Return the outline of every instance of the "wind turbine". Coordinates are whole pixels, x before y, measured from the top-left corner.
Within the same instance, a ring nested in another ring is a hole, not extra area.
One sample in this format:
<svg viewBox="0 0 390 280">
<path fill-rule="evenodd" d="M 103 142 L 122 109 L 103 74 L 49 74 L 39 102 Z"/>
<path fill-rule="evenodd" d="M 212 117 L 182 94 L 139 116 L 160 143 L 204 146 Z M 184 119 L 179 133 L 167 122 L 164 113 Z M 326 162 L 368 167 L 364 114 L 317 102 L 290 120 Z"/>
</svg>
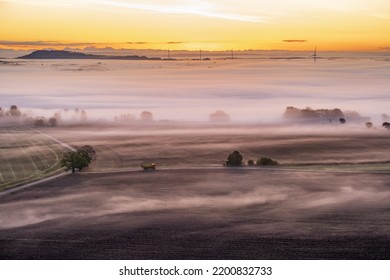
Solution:
<svg viewBox="0 0 390 280">
<path fill-rule="evenodd" d="M 313 56 L 314 62 L 316 62 L 317 56 L 317 46 L 315 46 L 315 48 Z"/>
</svg>

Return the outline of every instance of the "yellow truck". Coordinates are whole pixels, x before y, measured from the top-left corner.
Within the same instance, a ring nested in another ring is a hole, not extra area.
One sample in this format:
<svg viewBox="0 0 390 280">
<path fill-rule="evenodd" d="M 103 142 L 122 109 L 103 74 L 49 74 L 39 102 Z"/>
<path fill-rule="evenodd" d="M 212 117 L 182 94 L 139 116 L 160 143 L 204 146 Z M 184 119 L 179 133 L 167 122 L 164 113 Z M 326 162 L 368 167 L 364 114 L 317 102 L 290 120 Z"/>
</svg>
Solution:
<svg viewBox="0 0 390 280">
<path fill-rule="evenodd" d="M 156 164 L 154 163 L 144 163 L 146 164 L 142 164 L 141 167 L 145 170 L 155 170 L 156 168 Z"/>
</svg>

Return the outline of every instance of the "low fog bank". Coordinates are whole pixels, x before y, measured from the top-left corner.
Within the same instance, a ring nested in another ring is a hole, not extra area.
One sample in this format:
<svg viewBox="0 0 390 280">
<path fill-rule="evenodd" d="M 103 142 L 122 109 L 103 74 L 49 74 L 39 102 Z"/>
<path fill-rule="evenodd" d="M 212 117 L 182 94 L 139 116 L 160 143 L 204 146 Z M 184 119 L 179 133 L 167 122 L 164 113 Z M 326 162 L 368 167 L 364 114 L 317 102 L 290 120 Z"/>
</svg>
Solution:
<svg viewBox="0 0 390 280">
<path fill-rule="evenodd" d="M 140 169 L 140 165 L 149 162 L 157 163 L 157 168 L 164 167 L 222 166 L 230 153 L 237 150 L 243 155 L 245 164 L 249 159 L 256 160 L 263 156 L 270 157 L 278 162 L 282 167 L 286 165 L 319 164 L 330 164 L 334 166 L 338 164 L 385 163 L 390 161 L 389 155 L 385 152 L 388 148 L 389 131 L 383 128 L 379 129 L 338 125 L 332 126 L 321 125 L 317 126 L 277 126 L 245 125 L 203 124 L 195 123 L 153 124 L 145 125 L 141 123 L 133 126 L 120 126 L 116 127 L 108 126 L 74 126 L 51 128 L 44 128 L 39 130 L 71 145 L 81 146 L 87 144 L 93 146 L 97 153 L 97 160 L 89 167 L 89 171 L 102 171 L 135 168 Z"/>
<path fill-rule="evenodd" d="M 313 60 L 238 60 L 185 61 L 133 61 L 59 60 L 19 61 L 17 65 L 0 65 L 0 96 L 9 103 L 2 106 L 18 105 L 21 109 L 30 110 L 34 115 L 48 118 L 58 111 L 81 109 L 87 111 L 89 120 L 102 120 L 113 121 L 127 115 L 139 116 L 144 110 L 152 112 L 155 120 L 208 121 L 211 114 L 217 111 L 225 111 L 232 122 L 259 122 L 282 121 L 283 112 L 287 106 L 321 108 L 339 108 L 346 111 L 356 111 L 376 122 L 380 122 L 380 115 L 388 112 L 389 97 L 388 91 L 390 76 L 390 68 L 387 62 L 367 59 Z"/>
<path fill-rule="evenodd" d="M 10 230 L 36 225 L 35 234 L 52 232 L 52 225 L 57 230 L 73 230 L 82 228 L 86 225 L 91 228 L 108 227 L 112 229 L 133 230 L 158 224 L 173 225 L 180 222 L 180 217 L 193 217 L 194 222 L 208 225 L 201 234 L 223 235 L 234 232 L 244 235 L 289 237 L 302 238 L 320 238 L 342 236 L 388 236 L 390 232 L 390 217 L 387 208 L 390 198 L 390 194 L 387 175 L 345 174 L 246 170 L 179 170 L 177 171 L 158 171 L 154 173 L 135 172 L 99 175 L 69 176 L 46 185 L 1 198 L 0 215 L 2 222 L 0 226 L 0 236 Z M 154 217 L 159 217 L 158 223 Z M 21 230 L 17 235 L 23 235 Z"/>
<path fill-rule="evenodd" d="M 78 52 L 88 54 L 114 56 L 135 56 L 158 57 L 162 59 L 193 60 L 197 60 L 200 58 L 200 54 L 199 50 L 194 51 L 182 50 L 154 49 L 117 49 L 109 47 L 105 48 L 91 46 L 82 49 L 76 48 L 64 48 L 63 51 Z M 314 51 L 315 50 L 301 51 L 275 50 L 236 50 L 212 51 L 202 50 L 202 59 L 286 59 L 305 59 L 312 58 Z M 383 60 L 390 58 L 390 52 L 353 52 L 331 51 L 318 50 L 317 57 L 319 59 L 359 59 L 363 58 Z M 26 50 L 0 49 L 0 57 L 7 59 L 19 57 L 29 54 L 37 50 L 36 49 Z"/>
</svg>

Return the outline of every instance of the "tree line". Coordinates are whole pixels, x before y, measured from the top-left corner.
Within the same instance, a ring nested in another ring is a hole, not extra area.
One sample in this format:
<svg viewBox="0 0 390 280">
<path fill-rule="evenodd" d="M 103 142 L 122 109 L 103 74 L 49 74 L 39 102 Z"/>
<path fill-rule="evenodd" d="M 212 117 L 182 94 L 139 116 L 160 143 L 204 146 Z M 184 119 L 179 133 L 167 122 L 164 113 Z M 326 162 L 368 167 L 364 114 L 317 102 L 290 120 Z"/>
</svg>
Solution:
<svg viewBox="0 0 390 280">
<path fill-rule="evenodd" d="M 234 151 L 228 155 L 227 159 L 224 164 L 225 166 L 230 167 L 240 167 L 245 165 L 243 161 L 243 157 L 238 151 Z M 279 163 L 271 158 L 265 156 L 261 156 L 258 160 L 249 159 L 247 162 L 247 166 L 275 166 L 279 165 Z"/>
<path fill-rule="evenodd" d="M 12 105 L 7 109 L 0 106 L 0 117 L 21 117 L 22 114 L 18 107 L 16 105 Z"/>
</svg>

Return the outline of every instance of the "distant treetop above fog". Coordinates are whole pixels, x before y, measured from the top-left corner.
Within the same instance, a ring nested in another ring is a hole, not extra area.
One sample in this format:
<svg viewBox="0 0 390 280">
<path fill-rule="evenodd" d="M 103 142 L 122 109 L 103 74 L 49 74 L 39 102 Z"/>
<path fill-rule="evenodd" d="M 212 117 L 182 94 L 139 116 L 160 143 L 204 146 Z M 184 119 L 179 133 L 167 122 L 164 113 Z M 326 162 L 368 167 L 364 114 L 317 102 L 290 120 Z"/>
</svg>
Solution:
<svg viewBox="0 0 390 280">
<path fill-rule="evenodd" d="M 22 114 L 18 107 L 15 105 L 11 105 L 9 109 L 8 110 L 0 106 L 0 117 L 20 117 Z"/>
<path fill-rule="evenodd" d="M 229 122 L 231 120 L 229 115 L 225 112 L 221 110 L 217 110 L 217 111 L 211 114 L 210 113 L 209 120 L 212 122 Z"/>
<path fill-rule="evenodd" d="M 153 114 L 151 112 L 147 111 L 143 111 L 140 115 L 140 120 L 143 121 L 153 121 Z"/>
<path fill-rule="evenodd" d="M 365 122 L 370 121 L 370 117 L 362 117 L 358 112 L 354 111 L 343 111 L 339 108 L 329 109 L 313 109 L 309 107 L 302 109 L 297 108 L 292 106 L 286 107 L 283 117 L 289 121 L 308 122 L 317 122 L 322 121 L 331 122 L 335 121 L 339 122 L 341 119 L 350 121 L 355 122 Z"/>
</svg>

